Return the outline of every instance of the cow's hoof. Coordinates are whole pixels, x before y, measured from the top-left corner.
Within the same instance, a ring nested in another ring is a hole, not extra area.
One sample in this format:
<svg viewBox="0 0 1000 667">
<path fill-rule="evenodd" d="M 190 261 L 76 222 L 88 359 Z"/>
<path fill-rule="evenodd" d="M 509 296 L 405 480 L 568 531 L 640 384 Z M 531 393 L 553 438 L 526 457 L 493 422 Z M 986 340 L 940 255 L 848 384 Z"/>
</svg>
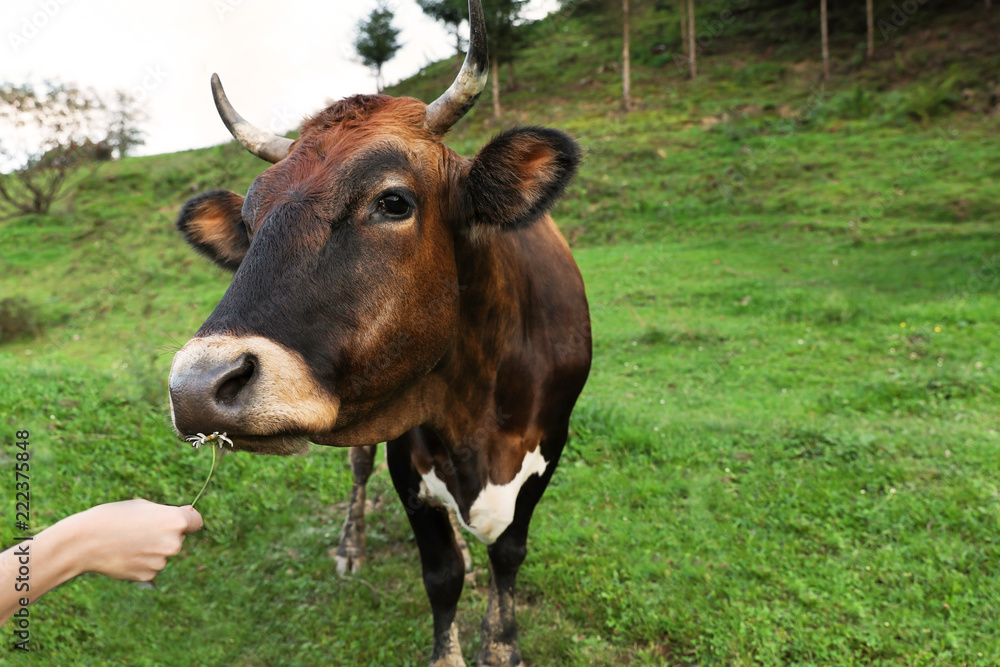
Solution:
<svg viewBox="0 0 1000 667">
<path fill-rule="evenodd" d="M 466 663 L 460 653 L 451 653 L 446 656 L 430 661 L 430 667 L 467 667 Z"/>
<path fill-rule="evenodd" d="M 347 556 L 338 553 L 334 555 L 338 575 L 355 574 L 359 573 L 362 569 L 365 559 L 363 555 Z"/>
<path fill-rule="evenodd" d="M 435 636 L 434 647 L 429 664 L 432 667 L 466 667 L 466 663 L 462 655 L 457 626 L 452 622 L 447 632 Z"/>
<path fill-rule="evenodd" d="M 365 528 L 364 515 L 352 511 L 345 521 L 341 531 L 340 541 L 336 548 L 330 550 L 329 555 L 335 559 L 337 571 L 339 575 L 354 574 L 360 572 L 365 561 L 366 548 L 365 541 Z"/>
<path fill-rule="evenodd" d="M 516 643 L 514 644 L 491 643 L 481 646 L 477 656 L 477 665 L 480 667 L 525 667 L 520 655 L 519 649 Z"/>
</svg>

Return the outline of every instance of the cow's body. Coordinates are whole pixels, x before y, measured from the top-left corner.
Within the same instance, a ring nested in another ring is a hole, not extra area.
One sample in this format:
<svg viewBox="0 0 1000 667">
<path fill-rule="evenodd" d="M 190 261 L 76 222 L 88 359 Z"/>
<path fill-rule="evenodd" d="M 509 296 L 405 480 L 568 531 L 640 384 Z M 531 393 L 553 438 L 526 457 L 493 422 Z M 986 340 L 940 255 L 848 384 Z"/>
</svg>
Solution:
<svg viewBox="0 0 1000 667">
<path fill-rule="evenodd" d="M 460 333 L 446 367 L 441 369 L 447 388 L 440 415 L 423 425 L 412 441 L 412 461 L 427 489 L 457 511 L 464 526 L 482 541 L 491 545 L 511 522 L 519 489 L 533 474 L 545 479 L 556 463 L 567 433 L 569 415 L 589 371 L 590 349 L 574 349 L 566 345 L 575 328 L 589 328 L 583 285 L 567 246 L 548 216 L 525 230 L 495 237 L 481 247 L 471 244 L 455 252 L 459 259 L 460 309 Z"/>
<path fill-rule="evenodd" d="M 546 212 L 565 187 L 580 157 L 571 139 L 550 129 L 524 128 L 500 134 L 470 162 L 439 143 L 441 135 L 468 107 L 478 92 L 451 91 L 429 107 L 415 100 L 363 95 L 339 102 L 305 124 L 298 141 L 255 136 L 229 106 L 219 84 L 216 99 L 227 125 L 252 151 L 276 163 L 256 180 L 245 198 L 216 190 L 189 201 L 177 224 L 194 247 L 237 272 L 228 291 L 193 339 L 175 356 L 170 382 L 173 419 L 179 433 L 225 431 L 237 448 L 265 453 L 291 453 L 307 442 L 359 448 L 351 463 L 363 489 L 376 443 L 386 441 L 388 467 L 415 534 L 434 618 L 433 665 L 464 665 L 454 620 L 466 568 L 447 511 L 428 496 L 455 510 L 462 525 L 487 545 L 493 577 L 479 656 L 480 664 L 520 664 L 513 596 L 516 573 L 525 556 L 529 519 L 555 468 L 567 437 L 570 413 L 588 375 L 591 355 L 588 310 L 582 280 L 565 241 Z M 483 30 L 474 12 L 473 32 Z"/>
</svg>

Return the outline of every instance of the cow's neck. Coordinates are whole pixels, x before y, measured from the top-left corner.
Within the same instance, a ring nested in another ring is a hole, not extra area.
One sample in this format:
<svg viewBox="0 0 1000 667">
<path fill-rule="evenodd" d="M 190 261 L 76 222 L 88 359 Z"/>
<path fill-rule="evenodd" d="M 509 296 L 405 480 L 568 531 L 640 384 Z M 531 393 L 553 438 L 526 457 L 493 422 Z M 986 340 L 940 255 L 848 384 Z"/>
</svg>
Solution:
<svg viewBox="0 0 1000 667">
<path fill-rule="evenodd" d="M 439 433 L 446 444 L 459 447 L 478 429 L 495 430 L 509 410 L 498 402 L 496 393 L 498 374 L 503 372 L 504 361 L 518 341 L 522 341 L 530 334 L 526 331 L 525 308 L 530 301 L 533 288 L 531 274 L 527 273 L 516 243 L 516 233 L 498 235 L 476 241 L 460 238 L 456 242 L 460 310 L 458 332 L 453 346 L 434 373 L 443 380 L 443 387 L 438 396 L 441 400 L 429 415 L 428 421 Z"/>
</svg>

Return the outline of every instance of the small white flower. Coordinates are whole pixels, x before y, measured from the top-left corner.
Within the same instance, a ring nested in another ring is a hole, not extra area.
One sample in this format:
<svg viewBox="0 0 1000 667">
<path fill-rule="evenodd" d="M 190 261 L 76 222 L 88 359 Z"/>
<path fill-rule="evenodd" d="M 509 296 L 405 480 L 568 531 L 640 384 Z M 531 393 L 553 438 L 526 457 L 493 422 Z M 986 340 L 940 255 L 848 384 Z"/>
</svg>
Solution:
<svg viewBox="0 0 1000 667">
<path fill-rule="evenodd" d="M 186 440 L 191 443 L 193 447 L 197 449 L 204 444 L 211 444 L 222 443 L 226 443 L 232 448 L 234 445 L 231 439 L 227 437 L 227 432 L 220 433 L 216 431 L 207 436 L 200 432 L 196 435 L 187 437 Z"/>
</svg>

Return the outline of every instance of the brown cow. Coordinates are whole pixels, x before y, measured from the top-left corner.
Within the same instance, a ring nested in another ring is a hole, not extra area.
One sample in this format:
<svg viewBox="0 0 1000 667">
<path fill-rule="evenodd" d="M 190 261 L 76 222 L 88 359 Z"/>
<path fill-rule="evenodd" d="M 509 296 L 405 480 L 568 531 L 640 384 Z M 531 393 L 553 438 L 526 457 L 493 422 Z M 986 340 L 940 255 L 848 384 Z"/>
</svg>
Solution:
<svg viewBox="0 0 1000 667">
<path fill-rule="evenodd" d="M 488 59 L 480 0 L 470 0 L 471 49 L 454 85 L 433 104 L 378 95 L 344 98 L 304 123 L 296 141 L 264 133 L 245 122 L 230 105 L 216 76 L 212 86 L 223 122 L 250 151 L 274 164 L 254 181 L 245 197 L 218 190 L 195 197 L 184 206 L 176 225 L 193 247 L 236 274 L 210 317 L 174 358 L 169 383 L 173 423 L 181 438 L 199 432 L 225 432 L 239 450 L 276 454 L 298 452 L 310 441 L 324 445 L 366 447 L 386 440 L 388 468 L 415 535 L 434 622 L 432 665 L 464 665 L 455 620 L 465 569 L 446 510 L 423 499 L 432 495 L 456 511 L 463 526 L 487 545 L 492 577 L 478 661 L 488 665 L 520 665 L 514 606 L 515 575 L 524 559 L 530 517 L 556 467 L 567 437 L 570 414 L 589 373 L 591 352 L 588 308 L 581 277 L 566 243 L 547 212 L 570 181 L 580 157 L 578 146 L 561 131 L 525 126 L 500 133 L 469 161 L 442 144 L 441 136 L 471 108 L 485 84 Z"/>
</svg>

